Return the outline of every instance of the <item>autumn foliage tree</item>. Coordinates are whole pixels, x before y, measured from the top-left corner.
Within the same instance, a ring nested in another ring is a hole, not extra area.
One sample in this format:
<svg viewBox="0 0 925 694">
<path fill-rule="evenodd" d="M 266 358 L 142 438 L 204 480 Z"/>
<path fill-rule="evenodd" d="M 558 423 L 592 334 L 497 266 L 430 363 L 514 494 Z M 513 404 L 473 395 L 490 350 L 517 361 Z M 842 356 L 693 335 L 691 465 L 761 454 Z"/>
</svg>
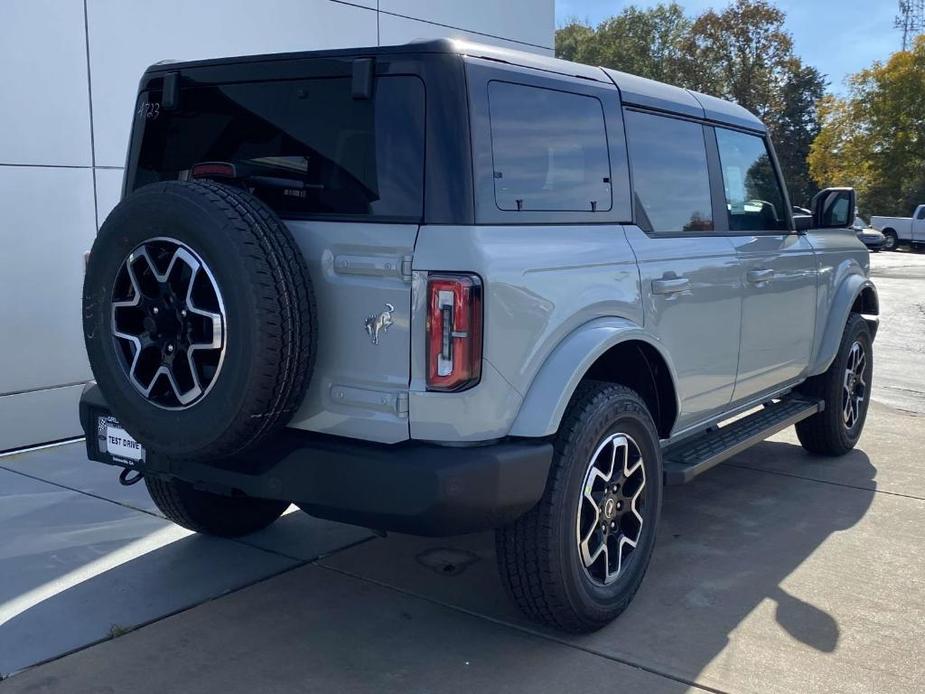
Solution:
<svg viewBox="0 0 925 694">
<path fill-rule="evenodd" d="M 865 214 L 908 216 L 916 205 L 925 203 L 925 36 L 920 36 L 910 50 L 897 52 L 885 63 L 879 63 L 850 77 L 848 95 L 843 98 L 828 96 L 820 104 L 821 130 L 810 151 L 809 163 L 812 176 L 819 185 L 851 185 L 857 189 L 860 209 Z"/>
<path fill-rule="evenodd" d="M 811 145 L 819 130 L 817 103 L 825 93 L 826 81 L 816 68 L 806 65 L 794 54 L 792 38 L 785 28 L 785 13 L 763 0 L 738 0 L 720 12 L 707 11 L 695 20 L 685 47 L 687 62 L 686 86 L 734 101 L 758 116 L 769 128 L 792 201 L 805 207 L 818 189 L 810 175 L 807 160 Z"/>
<path fill-rule="evenodd" d="M 794 54 L 792 40 L 785 28 L 785 14 L 764 0 L 737 0 L 721 11 L 710 10 L 695 18 L 689 18 L 677 3 L 661 4 L 647 10 L 631 6 L 594 28 L 573 20 L 557 31 L 557 54 L 563 58 L 610 67 L 733 100 L 753 112 L 767 124 L 775 141 L 782 169 L 794 203 L 805 205 L 818 189 L 810 175 L 806 160 L 812 142 L 819 130 L 816 104 L 825 92 L 825 79 L 815 68 L 806 65 Z"/>
</svg>

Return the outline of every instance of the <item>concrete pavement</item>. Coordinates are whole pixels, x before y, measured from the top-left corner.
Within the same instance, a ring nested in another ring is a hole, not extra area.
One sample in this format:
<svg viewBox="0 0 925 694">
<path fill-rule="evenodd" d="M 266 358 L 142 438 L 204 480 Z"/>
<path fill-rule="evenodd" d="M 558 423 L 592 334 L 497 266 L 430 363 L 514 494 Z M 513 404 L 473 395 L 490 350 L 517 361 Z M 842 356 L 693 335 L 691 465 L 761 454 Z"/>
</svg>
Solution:
<svg viewBox="0 0 925 694">
<path fill-rule="evenodd" d="M 368 691 L 385 692 L 526 691 L 921 692 L 925 685 L 925 421 L 925 255 L 883 253 L 872 256 L 873 275 L 881 292 L 882 326 L 876 345 L 874 400 L 859 449 L 839 460 L 807 456 L 790 430 L 732 459 L 687 486 L 667 490 L 658 544 L 645 582 L 632 606 L 618 621 L 592 636 L 568 637 L 536 626 L 522 618 L 500 589 L 491 534 L 436 540 L 396 536 L 368 541 L 368 532 L 291 513 L 269 529 L 237 542 L 192 536 L 160 518 L 141 486 L 120 488 L 111 469 L 84 461 L 78 444 L 0 460 L 0 674 L 78 650 L 0 682 L 0 692 L 215 692 Z"/>
<path fill-rule="evenodd" d="M 19 674 L 0 685 L 2 692 L 80 692 L 391 691 L 594 691 L 603 686 L 616 691 L 833 692 L 915 692 L 925 690 L 925 475 L 917 448 L 906 444 L 913 431 L 921 437 L 925 418 L 874 403 L 860 449 L 838 461 L 805 455 L 789 431 L 735 458 L 687 486 L 668 490 L 658 544 L 646 581 L 631 608 L 616 623 L 590 636 L 567 637 L 526 622 L 506 599 L 496 574 L 491 534 L 436 540 L 397 536 L 365 542 L 82 651 Z M 162 567 L 175 550 L 165 546 L 128 563 Z M 66 590 L 57 603 L 72 601 Z M 197 551 L 180 557 L 191 562 Z"/>
<path fill-rule="evenodd" d="M 143 484 L 125 488 L 116 482 L 117 469 L 87 462 L 82 442 L 0 458 L 0 674 L 8 674 L 224 594 L 372 536 L 368 530 L 313 519 L 294 509 L 268 530 L 234 541 L 195 535 L 165 520 L 151 503 Z"/>
<path fill-rule="evenodd" d="M 909 252 L 883 252 L 870 255 L 872 278 L 879 290 L 881 309 L 881 329 L 875 345 L 875 397 L 886 404 L 912 412 L 925 413 L 925 254 Z"/>
</svg>

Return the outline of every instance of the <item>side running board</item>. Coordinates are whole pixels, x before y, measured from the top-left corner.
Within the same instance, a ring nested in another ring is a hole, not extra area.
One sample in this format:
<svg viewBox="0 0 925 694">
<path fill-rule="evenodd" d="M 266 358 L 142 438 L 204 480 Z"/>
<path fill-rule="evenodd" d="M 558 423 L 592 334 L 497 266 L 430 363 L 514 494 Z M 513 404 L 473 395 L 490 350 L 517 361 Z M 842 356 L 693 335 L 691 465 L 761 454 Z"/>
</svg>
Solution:
<svg viewBox="0 0 925 694">
<path fill-rule="evenodd" d="M 668 447 L 663 451 L 663 466 L 666 485 L 675 485 L 689 482 L 700 474 L 755 444 L 788 427 L 823 410 L 824 402 L 791 395 L 777 401 L 766 404 L 762 409 L 719 428 L 711 429 L 697 436 Z"/>
</svg>

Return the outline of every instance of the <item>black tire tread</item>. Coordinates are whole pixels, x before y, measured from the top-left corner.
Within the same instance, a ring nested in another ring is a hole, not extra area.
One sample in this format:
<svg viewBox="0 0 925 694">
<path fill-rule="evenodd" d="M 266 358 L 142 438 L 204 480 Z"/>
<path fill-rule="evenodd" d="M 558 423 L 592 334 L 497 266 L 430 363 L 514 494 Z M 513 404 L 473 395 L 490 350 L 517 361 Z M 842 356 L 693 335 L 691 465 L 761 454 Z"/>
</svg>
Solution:
<svg viewBox="0 0 925 694">
<path fill-rule="evenodd" d="M 895 251 L 899 250 L 900 241 L 897 234 L 893 229 L 888 229 L 883 232 L 884 236 L 888 237 L 892 239 L 892 244 L 888 250 Z"/>
<path fill-rule="evenodd" d="M 270 433 L 287 423 L 302 402 L 316 354 L 316 331 L 312 327 L 317 315 L 316 305 L 304 258 L 289 230 L 266 205 L 253 196 L 233 187 L 207 181 L 192 183 L 214 197 L 215 205 L 226 212 L 229 222 L 243 232 L 250 256 L 272 284 L 265 285 L 260 310 L 276 320 L 262 322 L 267 358 L 260 361 L 265 365 L 263 376 L 250 406 L 235 420 L 239 429 L 234 436 L 227 436 L 225 445 L 214 451 L 214 457 L 230 457 L 251 449 Z M 279 326 L 279 332 L 272 332 L 271 325 Z M 260 424 L 253 426 L 254 419 Z"/>
<path fill-rule="evenodd" d="M 224 537 L 239 537 L 267 527 L 278 518 L 288 506 L 288 502 L 247 497 L 227 497 L 195 489 L 186 482 L 145 477 L 145 484 L 154 503 L 168 520 L 195 532 Z"/>
<path fill-rule="evenodd" d="M 254 369 L 247 399 L 243 402 L 224 432 L 205 448 L 171 456 L 178 459 L 210 460 L 229 459 L 251 452 L 267 437 L 287 423 L 303 400 L 315 361 L 317 333 L 317 309 L 306 263 L 290 231 L 271 209 L 245 190 L 207 180 L 184 182 L 171 181 L 147 186 L 134 195 L 178 196 L 220 218 L 225 237 L 234 250 L 251 265 L 253 277 L 261 278 L 252 284 L 260 319 L 247 328 L 255 333 L 257 348 L 252 364 Z M 135 422 L 136 427 L 144 427 L 143 422 Z"/>
<path fill-rule="evenodd" d="M 623 386 L 593 381 L 585 381 L 579 385 L 554 441 L 555 454 L 543 498 L 533 509 L 512 524 L 496 531 L 496 553 L 500 575 L 508 595 L 530 619 L 554 628 L 573 633 L 583 633 L 601 628 L 622 612 L 630 603 L 641 584 L 645 570 L 606 615 L 597 620 L 578 613 L 571 604 L 563 588 L 565 577 L 561 575 L 559 563 L 547 560 L 559 550 L 562 506 L 553 501 L 563 495 L 569 472 L 563 461 L 568 461 L 579 437 L 583 421 L 589 412 L 618 400 L 618 404 L 611 411 L 615 414 L 632 412 L 647 420 L 656 439 L 655 426 L 643 401 L 634 391 Z"/>
<path fill-rule="evenodd" d="M 800 386 L 800 392 L 825 401 L 825 410 L 799 422 L 795 426 L 797 436 L 804 449 L 817 455 L 836 456 L 844 455 L 856 445 L 848 438 L 840 412 L 842 385 L 841 380 L 843 367 L 842 358 L 859 334 L 867 334 L 869 340 L 869 328 L 861 315 L 852 312 L 849 317 L 844 330 L 836 357 L 826 372 L 811 378 Z M 874 355 L 868 353 L 868 359 L 872 359 Z M 866 417 L 866 407 L 862 416 Z M 863 428 L 863 419 L 859 425 Z"/>
</svg>

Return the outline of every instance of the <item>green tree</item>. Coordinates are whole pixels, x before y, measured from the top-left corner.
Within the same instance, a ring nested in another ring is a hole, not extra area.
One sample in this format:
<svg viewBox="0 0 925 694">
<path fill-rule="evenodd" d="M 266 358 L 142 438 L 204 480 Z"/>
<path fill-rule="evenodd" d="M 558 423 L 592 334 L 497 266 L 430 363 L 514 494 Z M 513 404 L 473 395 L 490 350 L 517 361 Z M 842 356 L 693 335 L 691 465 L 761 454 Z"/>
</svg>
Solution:
<svg viewBox="0 0 925 694">
<path fill-rule="evenodd" d="M 792 203 L 807 207 L 819 188 L 810 174 L 808 159 L 812 144 L 820 130 L 818 104 L 825 94 L 826 80 L 816 68 L 804 65 L 795 59 L 784 69 L 785 80 L 782 90 L 779 108 L 767 115 L 767 123 L 774 141 L 780 165 L 790 193 Z"/>
<path fill-rule="evenodd" d="M 557 32 L 557 56 L 576 61 L 602 65 L 733 100 L 754 113 L 766 123 L 776 144 L 782 169 L 794 202 L 805 204 L 818 189 L 809 173 L 806 157 L 819 128 L 816 104 L 825 92 L 826 81 L 816 68 L 804 65 L 793 53 L 792 39 L 785 29 L 785 14 L 764 0 L 736 0 L 720 12 L 710 10 L 693 19 L 686 16 L 678 3 L 661 4 L 647 10 L 631 6 L 593 28 L 579 22 L 571 21 Z"/>
<path fill-rule="evenodd" d="M 720 12 L 709 10 L 696 19 L 686 43 L 687 69 L 686 85 L 694 89 L 732 100 L 754 113 L 768 126 L 792 200 L 796 204 L 806 205 L 818 189 L 810 175 L 807 160 L 811 144 L 819 130 L 817 103 L 825 92 L 826 80 L 816 68 L 804 65 L 794 53 L 791 35 L 785 30 L 785 13 L 763 0 L 738 0 Z"/>
<path fill-rule="evenodd" d="M 763 0 L 738 0 L 721 11 L 708 10 L 696 19 L 685 45 L 687 60 L 687 85 L 694 89 L 733 100 L 764 120 L 781 109 L 786 70 L 794 59 L 791 36 L 784 30 L 784 13 Z"/>
<path fill-rule="evenodd" d="M 557 57 L 577 62 L 589 62 L 585 54 L 594 40 L 594 29 L 576 20 L 571 20 L 556 31 L 555 39 L 556 53 Z"/>
<path fill-rule="evenodd" d="M 556 36 L 557 55 L 568 60 L 609 67 L 656 80 L 674 83 L 683 82 L 685 69 L 684 40 L 693 24 L 678 3 L 661 4 L 649 9 L 641 9 L 631 5 L 617 15 L 603 21 L 595 29 L 574 20 L 558 30 Z"/>
<path fill-rule="evenodd" d="M 925 36 L 919 36 L 910 50 L 894 53 L 885 64 L 878 62 L 849 78 L 849 94 L 844 98 L 828 98 L 821 106 L 822 128 L 812 147 L 809 160 L 812 175 L 820 185 L 849 184 L 857 188 L 861 208 L 865 213 L 908 216 L 916 205 L 925 202 Z"/>
</svg>

